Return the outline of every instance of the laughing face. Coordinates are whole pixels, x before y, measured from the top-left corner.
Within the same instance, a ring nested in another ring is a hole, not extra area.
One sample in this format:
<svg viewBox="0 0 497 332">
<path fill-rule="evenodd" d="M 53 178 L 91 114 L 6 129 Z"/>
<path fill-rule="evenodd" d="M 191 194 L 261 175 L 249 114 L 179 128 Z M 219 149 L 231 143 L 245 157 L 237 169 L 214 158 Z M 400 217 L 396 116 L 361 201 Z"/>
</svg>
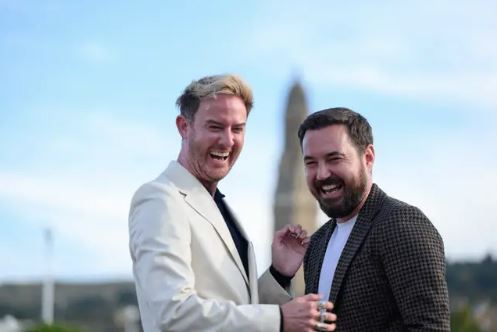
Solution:
<svg viewBox="0 0 497 332">
<path fill-rule="evenodd" d="M 359 153 L 351 141 L 345 125 L 332 125 L 316 130 L 308 130 L 303 138 L 302 145 L 305 167 L 305 173 L 308 186 L 312 194 L 318 201 L 322 210 L 330 217 L 336 218 L 345 221 L 357 214 L 367 198 L 372 181 L 371 172 L 374 159 L 374 150 L 372 145 L 368 146 L 364 153 Z"/>
<path fill-rule="evenodd" d="M 181 116 L 177 117 L 177 126 L 183 139 L 181 152 L 178 161 L 212 193 L 214 192 L 218 182 L 227 175 L 240 153 L 244 142 L 245 125 L 247 118 L 247 111 L 242 99 L 236 96 L 219 94 L 214 98 L 207 98 L 202 100 L 192 122 Z"/>
</svg>

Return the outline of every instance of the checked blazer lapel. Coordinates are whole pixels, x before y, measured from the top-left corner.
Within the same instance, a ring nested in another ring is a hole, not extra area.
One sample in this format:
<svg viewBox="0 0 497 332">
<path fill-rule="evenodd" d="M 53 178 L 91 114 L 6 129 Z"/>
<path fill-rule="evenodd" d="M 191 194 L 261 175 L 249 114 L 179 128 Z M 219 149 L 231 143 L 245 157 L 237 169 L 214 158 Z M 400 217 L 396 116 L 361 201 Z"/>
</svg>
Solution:
<svg viewBox="0 0 497 332">
<path fill-rule="evenodd" d="M 315 240 L 317 241 L 315 247 L 318 248 L 318 253 L 315 257 L 310 256 L 308 257 L 309 261 L 307 268 L 309 270 L 305 277 L 306 281 L 306 293 L 318 293 L 319 285 L 320 273 L 326 252 L 327 246 L 330 238 L 336 226 L 336 220 L 331 218 L 326 224 L 322 226 L 325 230 L 324 234 Z"/>
<path fill-rule="evenodd" d="M 357 252 L 361 246 L 373 223 L 374 219 L 379 212 L 386 195 L 374 184 L 373 185 L 364 205 L 359 213 L 357 220 L 344 248 L 340 257 L 333 279 L 329 300 L 335 303 L 341 286 L 348 269 Z M 321 261 L 321 265 L 324 257 L 324 253 Z"/>
</svg>

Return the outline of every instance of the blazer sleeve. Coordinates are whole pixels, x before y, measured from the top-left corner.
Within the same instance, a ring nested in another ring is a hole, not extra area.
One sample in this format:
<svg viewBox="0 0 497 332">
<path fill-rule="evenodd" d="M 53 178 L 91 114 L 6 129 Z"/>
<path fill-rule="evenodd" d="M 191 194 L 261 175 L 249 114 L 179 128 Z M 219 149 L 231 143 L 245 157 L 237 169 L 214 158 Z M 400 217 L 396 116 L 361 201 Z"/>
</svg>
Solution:
<svg viewBox="0 0 497 332">
<path fill-rule="evenodd" d="M 404 206 L 392 211 L 387 222 L 382 224 L 384 237 L 381 242 L 383 247 L 383 262 L 386 275 L 402 317 L 405 327 L 410 331 L 450 331 L 450 323 L 448 293 L 445 276 L 445 263 L 443 242 L 437 230 L 420 210 L 411 206 Z"/>
<path fill-rule="evenodd" d="M 290 289 L 284 289 L 276 280 L 270 272 L 268 268 L 261 276 L 258 280 L 258 290 L 260 303 L 275 304 L 283 304 L 290 301 L 293 298 L 290 294 Z"/>
<path fill-rule="evenodd" d="M 278 305 L 237 305 L 232 301 L 199 297 L 195 290 L 195 276 L 191 266 L 192 254 L 190 245 L 191 237 L 189 222 L 185 213 L 183 197 L 179 193 L 156 184 L 148 184 L 139 189 L 133 199 L 129 216 L 130 249 L 133 262 L 133 270 L 142 317 L 152 320 L 143 325 L 153 326 L 152 331 L 279 331 L 280 319 Z"/>
</svg>

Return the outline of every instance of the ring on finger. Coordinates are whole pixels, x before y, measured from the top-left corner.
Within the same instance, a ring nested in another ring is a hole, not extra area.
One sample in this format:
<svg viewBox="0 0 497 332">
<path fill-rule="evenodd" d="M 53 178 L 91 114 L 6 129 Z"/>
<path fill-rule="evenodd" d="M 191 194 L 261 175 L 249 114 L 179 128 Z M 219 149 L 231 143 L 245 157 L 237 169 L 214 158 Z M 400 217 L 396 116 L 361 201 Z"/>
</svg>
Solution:
<svg viewBox="0 0 497 332">
<path fill-rule="evenodd" d="M 321 301 L 318 303 L 319 315 L 320 315 L 319 318 L 320 318 L 319 321 L 320 323 L 324 323 L 325 322 L 326 314 L 326 303 L 325 301 Z"/>
<path fill-rule="evenodd" d="M 324 323 L 326 320 L 326 312 L 320 312 L 319 321 L 319 323 Z"/>
<path fill-rule="evenodd" d="M 321 311 L 326 310 L 326 303 L 328 302 L 324 301 L 319 301 L 318 304 L 318 310 Z"/>
<path fill-rule="evenodd" d="M 326 331 L 324 324 L 320 322 L 316 322 L 315 326 L 315 330 L 318 331 Z"/>
</svg>

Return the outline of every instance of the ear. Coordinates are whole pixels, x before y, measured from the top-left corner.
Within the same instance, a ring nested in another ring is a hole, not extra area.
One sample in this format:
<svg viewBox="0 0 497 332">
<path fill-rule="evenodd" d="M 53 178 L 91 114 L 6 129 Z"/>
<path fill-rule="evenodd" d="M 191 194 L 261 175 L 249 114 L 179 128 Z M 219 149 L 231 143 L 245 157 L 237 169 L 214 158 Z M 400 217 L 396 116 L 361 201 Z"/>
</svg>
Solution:
<svg viewBox="0 0 497 332">
<path fill-rule="evenodd" d="M 364 154 L 364 158 L 366 165 L 366 166 L 371 172 L 374 163 L 375 157 L 375 153 L 374 146 L 371 144 L 369 144 L 366 148 Z"/>
<path fill-rule="evenodd" d="M 182 115 L 178 115 L 176 119 L 176 124 L 178 131 L 183 139 L 185 139 L 187 136 L 188 129 L 189 123 L 187 119 L 183 116 Z"/>
</svg>

